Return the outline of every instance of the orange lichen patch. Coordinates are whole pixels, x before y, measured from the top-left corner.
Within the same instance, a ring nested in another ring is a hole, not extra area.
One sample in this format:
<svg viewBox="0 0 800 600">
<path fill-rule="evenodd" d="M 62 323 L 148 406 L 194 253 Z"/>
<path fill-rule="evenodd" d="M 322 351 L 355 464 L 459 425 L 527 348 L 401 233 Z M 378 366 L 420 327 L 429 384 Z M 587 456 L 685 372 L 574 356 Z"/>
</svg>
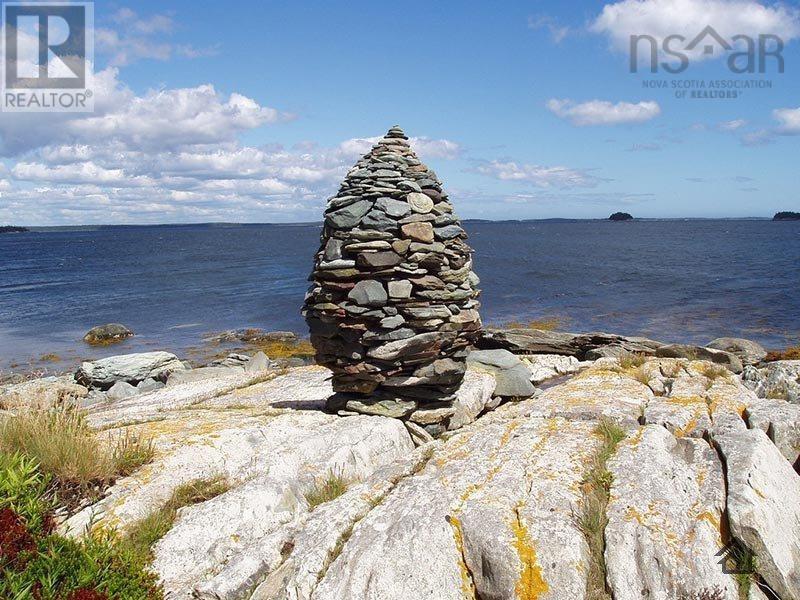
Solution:
<svg viewBox="0 0 800 600">
<path fill-rule="evenodd" d="M 645 522 L 644 515 L 643 515 L 633 507 L 629 506 L 625 512 L 625 519 L 630 521 L 635 519 L 640 525 L 644 526 Z"/>
<path fill-rule="evenodd" d="M 698 421 L 697 415 L 688 421 L 684 427 L 676 429 L 673 434 L 677 437 L 685 437 L 691 433 L 697 427 Z"/>
<path fill-rule="evenodd" d="M 514 545 L 522 566 L 519 579 L 516 586 L 516 597 L 522 600 L 537 600 L 549 591 L 549 586 L 543 577 L 541 568 L 538 561 L 535 549 L 531 543 L 528 530 L 519 513 L 521 504 L 515 508 L 515 517 L 512 521 L 511 528 L 515 538 Z"/>
<path fill-rule="evenodd" d="M 453 530 L 455 544 L 460 557 L 459 562 L 459 567 L 461 575 L 462 585 L 462 592 L 466 598 L 475 598 L 475 589 L 472 577 L 466 564 L 466 558 L 464 549 L 463 532 L 461 520 L 454 516 L 449 516 L 447 519 Z"/>
<path fill-rule="evenodd" d="M 700 396 L 677 396 L 673 397 L 669 397 L 665 399 L 668 404 L 675 404 L 683 407 L 692 408 L 696 407 L 697 405 L 701 405 L 705 408 L 707 404 L 704 398 Z"/>
<path fill-rule="evenodd" d="M 718 517 L 709 511 L 704 511 L 696 515 L 695 519 L 705 521 L 712 525 L 712 526 L 716 531 L 720 531 L 720 521 Z"/>
</svg>

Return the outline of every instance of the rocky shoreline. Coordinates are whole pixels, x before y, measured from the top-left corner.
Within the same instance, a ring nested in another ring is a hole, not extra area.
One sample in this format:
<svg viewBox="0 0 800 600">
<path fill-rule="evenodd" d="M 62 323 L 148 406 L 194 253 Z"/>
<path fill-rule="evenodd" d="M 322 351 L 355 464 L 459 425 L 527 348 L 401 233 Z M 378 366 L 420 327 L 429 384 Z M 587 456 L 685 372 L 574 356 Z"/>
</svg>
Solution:
<svg viewBox="0 0 800 600">
<path fill-rule="evenodd" d="M 228 490 L 214 498 L 182 509 L 167 533 L 154 546 L 152 567 L 169 598 L 260 599 L 440 598 L 681 599 L 798 598 L 800 587 L 800 361 L 763 362 L 767 352 L 747 340 L 720 339 L 700 348 L 601 333 L 577 334 L 529 329 L 488 329 L 468 354 L 466 375 L 456 394 L 455 410 L 430 426 L 385 415 L 330 410 L 331 372 L 319 366 L 235 354 L 193 370 L 167 352 L 126 355 L 82 364 L 73 375 L 0 387 L 1 420 L 30 409 L 72 405 L 84 410 L 90 427 L 107 436 L 127 432 L 153 440 L 154 460 L 115 482 L 101 497 L 59 523 L 62 534 L 79 537 L 111 525 L 121 534 L 161 506 L 179 486 L 198 479 L 224 478 Z M 343 494 L 312 507 L 309 493 L 334 472 L 346 483 Z M 728 550 L 752 554 L 756 567 L 744 577 L 734 576 L 722 555 Z M 607 444 L 608 428 L 622 432 L 615 444 Z M 599 518 L 599 535 L 587 525 L 589 517 Z"/>
</svg>

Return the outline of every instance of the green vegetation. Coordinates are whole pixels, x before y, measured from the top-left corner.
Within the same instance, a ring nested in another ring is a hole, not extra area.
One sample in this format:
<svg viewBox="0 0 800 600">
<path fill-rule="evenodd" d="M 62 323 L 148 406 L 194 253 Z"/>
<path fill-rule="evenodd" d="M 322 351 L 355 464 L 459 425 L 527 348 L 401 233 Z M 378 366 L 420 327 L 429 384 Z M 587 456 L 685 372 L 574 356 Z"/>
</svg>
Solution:
<svg viewBox="0 0 800 600">
<path fill-rule="evenodd" d="M 619 359 L 620 367 L 624 370 L 641 367 L 647 360 L 647 355 L 640 353 L 632 353 L 626 351 L 620 354 Z"/>
<path fill-rule="evenodd" d="M 727 381 L 729 372 L 725 367 L 709 363 L 704 363 L 698 370 L 703 376 L 707 378 L 706 389 L 711 389 L 718 378 Z"/>
<path fill-rule="evenodd" d="M 750 598 L 750 589 L 757 578 L 757 562 L 755 554 L 738 541 L 734 540 L 727 547 L 724 556 L 729 568 L 735 573 L 735 578 L 739 587 L 739 596 L 744 600 Z"/>
<path fill-rule="evenodd" d="M 43 600 L 156 600 L 163 597 L 157 585 L 155 576 L 147 571 L 146 564 L 115 542 L 110 534 L 93 536 L 81 541 L 67 539 L 54 533 L 54 522 L 51 514 L 56 500 L 51 494 L 50 477 L 41 471 L 35 461 L 21 454 L 0 452 L 0 597 L 9 600 L 28 600 L 32 598 Z"/>
<path fill-rule="evenodd" d="M 583 482 L 584 496 L 581 512 L 578 516 L 578 525 L 586 540 L 590 551 L 590 565 L 587 580 L 587 598 L 594 600 L 610 600 L 611 597 L 606 587 L 606 568 L 604 556 L 605 545 L 604 532 L 608 521 L 606 513 L 613 476 L 607 468 L 607 462 L 614 454 L 619 444 L 625 437 L 624 430 L 608 418 L 601 418 L 594 432 L 602 439 L 601 445 L 588 469 Z"/>
<path fill-rule="evenodd" d="M 333 500 L 345 493 L 349 486 L 349 482 L 342 477 L 341 473 L 331 471 L 324 479 L 318 482 L 314 488 L 305 493 L 305 497 L 311 510 L 322 504 Z"/>
<path fill-rule="evenodd" d="M 168 502 L 160 509 L 132 525 L 120 544 L 140 562 L 147 563 L 151 557 L 151 547 L 171 529 L 177 515 L 177 511 L 181 508 L 207 501 L 229 490 L 229 486 L 222 476 L 210 479 L 201 479 L 193 481 L 176 488 Z"/>
<path fill-rule="evenodd" d="M 73 408 L 61 407 L 48 410 L 28 410 L 0 422 L 0 451 L 11 454 L 18 453 L 33 460 L 42 472 L 53 477 L 57 486 L 84 491 L 93 486 L 111 483 L 116 477 L 129 474 L 138 467 L 152 460 L 153 450 L 151 442 L 127 432 L 106 444 L 89 428 L 83 413 Z"/>
</svg>

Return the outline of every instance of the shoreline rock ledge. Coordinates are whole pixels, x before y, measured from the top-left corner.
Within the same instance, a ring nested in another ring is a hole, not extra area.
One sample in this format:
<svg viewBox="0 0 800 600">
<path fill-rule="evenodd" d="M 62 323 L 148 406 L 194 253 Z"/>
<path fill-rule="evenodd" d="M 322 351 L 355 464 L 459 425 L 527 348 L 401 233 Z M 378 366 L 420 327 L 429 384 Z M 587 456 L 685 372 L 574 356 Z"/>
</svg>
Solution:
<svg viewBox="0 0 800 600">
<path fill-rule="evenodd" d="M 454 400 L 465 375 L 468 349 L 480 332 L 478 277 L 472 271 L 472 250 L 464 241 L 467 237 L 435 173 L 421 162 L 410 147 L 406 134 L 395 126 L 349 171 L 336 195 L 328 201 L 323 229 L 303 313 L 309 326 L 317 362 L 333 371 L 333 396 L 328 400 L 327 409 L 402 418 L 419 424 L 435 435 L 455 412 Z"/>
</svg>

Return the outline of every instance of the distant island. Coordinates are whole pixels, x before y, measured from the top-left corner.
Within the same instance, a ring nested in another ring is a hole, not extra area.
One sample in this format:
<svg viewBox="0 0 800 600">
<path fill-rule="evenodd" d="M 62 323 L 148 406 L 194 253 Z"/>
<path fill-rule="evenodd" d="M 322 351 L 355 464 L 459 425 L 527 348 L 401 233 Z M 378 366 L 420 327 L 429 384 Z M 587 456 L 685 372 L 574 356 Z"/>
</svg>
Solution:
<svg viewBox="0 0 800 600">
<path fill-rule="evenodd" d="M 631 214 L 622 212 L 617 212 L 612 214 L 609 218 L 609 220 L 614 221 L 625 221 L 632 220 L 635 218 Z"/>
<path fill-rule="evenodd" d="M 800 220 L 800 213 L 798 212 L 782 211 L 784 212 L 779 212 L 774 215 L 773 221 L 791 221 Z"/>
<path fill-rule="evenodd" d="M 0 226 L 0 233 L 20 233 L 27 232 L 30 230 L 24 227 L 12 226 Z"/>
</svg>

